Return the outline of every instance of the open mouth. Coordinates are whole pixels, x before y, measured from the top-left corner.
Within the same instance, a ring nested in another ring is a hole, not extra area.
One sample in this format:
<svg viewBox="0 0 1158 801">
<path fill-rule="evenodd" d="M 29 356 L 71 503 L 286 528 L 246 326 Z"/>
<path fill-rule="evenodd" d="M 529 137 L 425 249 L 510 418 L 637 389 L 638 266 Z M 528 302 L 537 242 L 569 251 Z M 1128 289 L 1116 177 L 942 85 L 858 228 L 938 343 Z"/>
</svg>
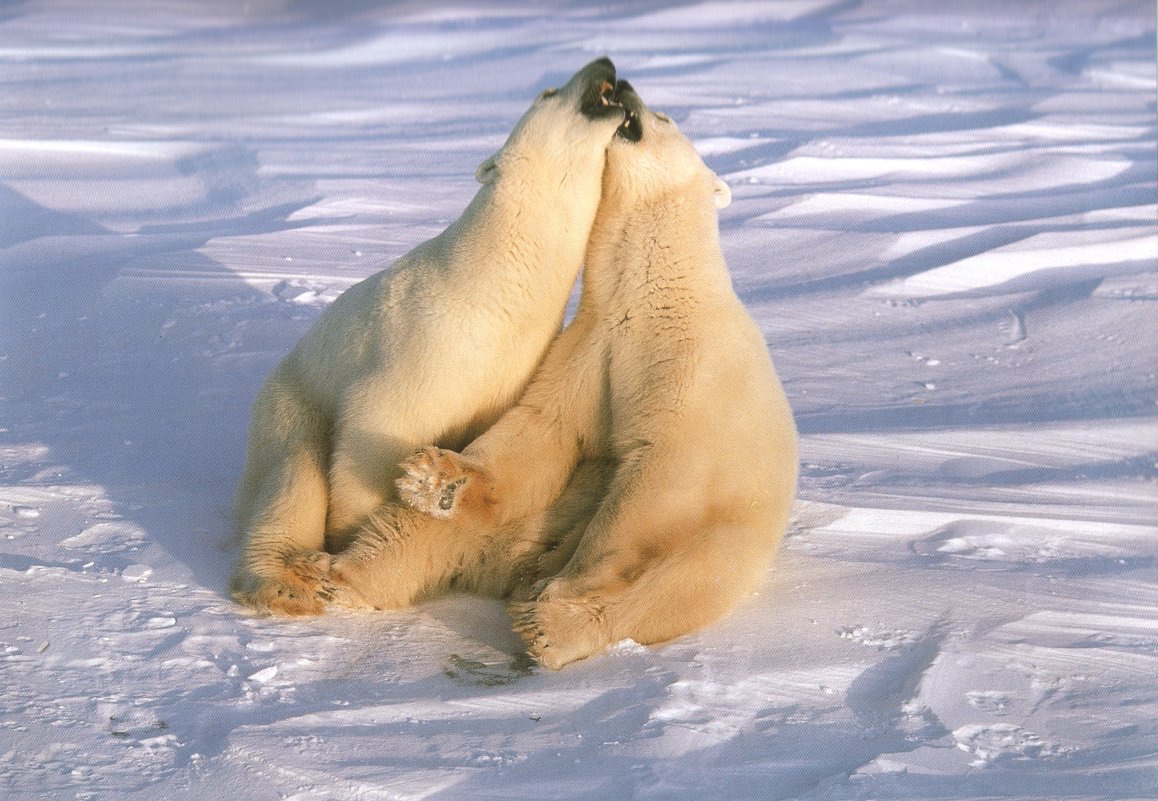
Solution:
<svg viewBox="0 0 1158 801">
<path fill-rule="evenodd" d="M 621 107 L 615 96 L 615 85 L 612 80 L 603 80 L 589 88 L 581 107 L 583 114 L 589 118 L 602 118 L 617 113 Z"/>
<path fill-rule="evenodd" d="M 603 106 L 619 106 L 615 96 L 615 85 L 610 81 L 605 80 L 600 84 L 599 91 L 600 101 Z"/>
<path fill-rule="evenodd" d="M 631 109 L 625 108 L 625 118 L 623 122 L 616 131 L 616 135 L 621 138 L 633 142 L 639 142 L 642 138 L 642 126 L 638 114 Z"/>
<path fill-rule="evenodd" d="M 608 58 L 601 58 L 592 63 L 584 70 L 585 86 L 580 105 L 581 112 L 590 119 L 601 119 L 619 113 L 620 106 L 615 97 L 616 83 L 616 71 L 613 63 Z"/>
<path fill-rule="evenodd" d="M 619 80 L 616 85 L 611 102 L 623 109 L 624 115 L 624 120 L 616 131 L 616 136 L 629 142 L 637 142 L 642 139 L 643 131 L 640 116 L 644 108 L 642 101 L 629 82 L 625 80 Z"/>
</svg>

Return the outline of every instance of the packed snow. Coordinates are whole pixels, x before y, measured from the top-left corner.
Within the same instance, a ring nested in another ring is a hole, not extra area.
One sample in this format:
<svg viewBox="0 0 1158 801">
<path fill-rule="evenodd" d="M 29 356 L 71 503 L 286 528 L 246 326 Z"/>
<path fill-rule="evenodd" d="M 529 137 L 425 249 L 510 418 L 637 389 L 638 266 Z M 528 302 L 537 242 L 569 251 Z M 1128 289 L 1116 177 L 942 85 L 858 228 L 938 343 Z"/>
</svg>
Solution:
<svg viewBox="0 0 1158 801">
<path fill-rule="evenodd" d="M 343 799 L 826 799 L 1153 798 L 1158 782 L 1158 195 L 1154 3 L 1149 0 L 973 1 L 904 0 L 575 4 L 376 4 L 367 0 L 156 3 L 32 0 L 0 6 L 0 792 L 5 799 Z M 657 648 L 628 643 L 557 673 L 528 669 L 501 603 L 458 595 L 406 611 L 286 621 L 245 615 L 225 594 L 234 551 L 229 515 L 251 402 L 262 380 L 330 300 L 454 220 L 475 192 L 474 167 L 497 147 L 535 93 L 607 53 L 650 105 L 672 115 L 734 192 L 720 226 L 736 289 L 764 330 L 801 429 L 802 475 L 795 522 L 760 592 L 719 625 Z"/>
</svg>

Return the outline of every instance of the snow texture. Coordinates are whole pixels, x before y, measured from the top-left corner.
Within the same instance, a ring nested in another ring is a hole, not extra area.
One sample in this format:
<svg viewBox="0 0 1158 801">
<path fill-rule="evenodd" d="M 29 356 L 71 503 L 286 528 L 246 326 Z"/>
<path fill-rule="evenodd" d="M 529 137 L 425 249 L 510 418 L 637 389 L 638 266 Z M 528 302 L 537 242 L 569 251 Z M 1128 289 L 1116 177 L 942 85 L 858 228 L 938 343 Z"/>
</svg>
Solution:
<svg viewBox="0 0 1158 801">
<path fill-rule="evenodd" d="M 571 4 L 304 3 L 275 0 L 157 3 L 31 0 L 0 5 L 0 792 L 5 799 L 580 799 L 1151 799 L 1158 784 L 1158 539 L 1156 535 L 1158 226 L 1154 2 L 1105 0 L 946 3 L 920 0 Z M 474 194 L 474 167 L 499 145 L 532 96 L 599 54 L 609 54 L 650 105 L 671 113 L 734 192 L 721 232 L 737 290 L 762 326 L 800 423 L 803 462 L 799 509 L 780 558 L 757 595 L 721 624 L 659 648 L 626 643 L 557 674 L 528 669 L 500 604 L 459 596 L 395 614 L 342 614 L 291 622 L 245 616 L 224 594 L 234 553 L 227 510 L 243 456 L 248 407 L 267 373 L 335 295 L 446 226 Z"/>
</svg>

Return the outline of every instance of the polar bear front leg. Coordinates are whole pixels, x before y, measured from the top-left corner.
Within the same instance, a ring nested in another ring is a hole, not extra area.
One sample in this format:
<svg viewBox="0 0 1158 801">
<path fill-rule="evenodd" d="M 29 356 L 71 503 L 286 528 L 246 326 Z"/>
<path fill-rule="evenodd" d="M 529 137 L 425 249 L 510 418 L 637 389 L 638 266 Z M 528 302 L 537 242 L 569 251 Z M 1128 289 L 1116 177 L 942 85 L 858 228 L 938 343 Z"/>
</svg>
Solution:
<svg viewBox="0 0 1158 801">
<path fill-rule="evenodd" d="M 240 481 L 235 505 L 241 540 L 241 553 L 230 587 L 235 600 L 264 614 L 311 615 L 322 611 L 312 594 L 299 586 L 294 576 L 286 570 L 285 555 L 297 551 L 321 551 L 324 541 L 328 488 L 324 467 L 328 457 L 328 421 L 325 415 L 305 397 L 293 379 L 291 369 L 282 364 L 266 382 L 256 400 L 249 435 L 245 470 Z"/>
<path fill-rule="evenodd" d="M 337 438 L 329 469 L 329 505 L 326 526 L 326 549 L 335 553 L 342 551 L 350 544 L 363 521 L 380 507 L 391 500 L 391 484 L 397 473 L 398 462 L 409 449 L 400 450 L 397 443 L 364 432 L 353 434 L 342 430 Z"/>
</svg>

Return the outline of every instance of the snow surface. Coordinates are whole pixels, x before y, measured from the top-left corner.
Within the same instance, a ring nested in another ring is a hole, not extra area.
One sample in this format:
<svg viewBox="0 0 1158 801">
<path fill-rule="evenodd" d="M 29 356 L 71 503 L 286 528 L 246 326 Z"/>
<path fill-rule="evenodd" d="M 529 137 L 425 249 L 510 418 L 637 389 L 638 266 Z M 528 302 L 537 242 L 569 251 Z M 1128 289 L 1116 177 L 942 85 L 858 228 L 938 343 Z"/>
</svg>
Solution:
<svg viewBox="0 0 1158 801">
<path fill-rule="evenodd" d="M 929 0 L 570 4 L 375 4 L 367 0 L 158 3 L 31 0 L 0 5 L 0 792 L 5 799 L 745 799 L 1154 798 L 1158 784 L 1158 392 L 1158 202 L 1154 2 L 1105 0 L 945 3 Z M 454 220 L 474 192 L 473 168 L 500 143 L 533 94 L 606 52 L 651 104 L 672 114 L 734 191 L 721 231 L 737 289 L 764 329 L 802 430 L 801 506 L 780 558 L 759 594 L 721 624 L 658 649 L 628 644 L 556 674 L 523 669 L 501 605 L 460 596 L 395 614 L 341 614 L 294 622 L 245 616 L 223 593 L 233 558 L 228 512 L 251 401 L 265 375 L 334 296 Z"/>
</svg>

